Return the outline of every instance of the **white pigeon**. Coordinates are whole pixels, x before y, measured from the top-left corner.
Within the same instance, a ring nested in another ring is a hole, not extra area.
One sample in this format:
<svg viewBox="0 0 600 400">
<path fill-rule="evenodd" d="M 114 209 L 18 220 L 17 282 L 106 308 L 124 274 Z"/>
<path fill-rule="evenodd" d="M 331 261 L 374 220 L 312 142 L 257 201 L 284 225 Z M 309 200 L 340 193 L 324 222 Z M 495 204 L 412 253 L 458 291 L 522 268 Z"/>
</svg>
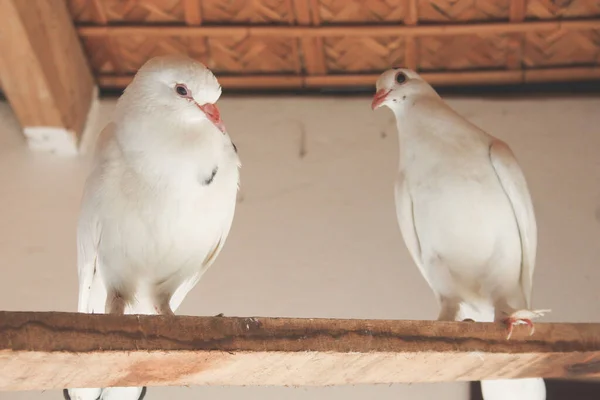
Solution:
<svg viewBox="0 0 600 400">
<path fill-rule="evenodd" d="M 537 229 L 533 206 L 525 178 L 512 152 L 504 142 L 488 134 L 458 114 L 446 104 L 431 86 L 412 70 L 396 68 L 384 72 L 377 81 L 372 110 L 385 105 L 394 112 L 398 130 L 400 150 L 399 172 L 395 186 L 395 197 L 398 222 L 405 243 L 411 256 L 434 293 L 440 305 L 438 320 L 473 320 L 483 322 L 502 321 L 508 325 L 508 340 L 515 324 L 526 323 L 534 334 L 531 320 L 551 310 L 531 310 L 532 280 L 537 252 Z M 486 400 L 545 400 L 545 386 L 542 378 L 481 382 Z M 491 391 L 502 386 L 504 393 Z"/>
<path fill-rule="evenodd" d="M 77 230 L 79 290 L 78 311 L 86 313 L 172 314 L 218 256 L 228 235 L 233 220 L 239 181 L 240 159 L 222 121 L 216 103 L 221 94 L 221 87 L 212 72 L 200 63 L 183 56 L 155 57 L 143 65 L 118 101 L 112 122 L 103 130 L 99 139 L 94 167 L 86 182 Z M 64 396 L 73 400 L 137 400 L 145 395 L 145 388 L 65 389 Z"/>
</svg>

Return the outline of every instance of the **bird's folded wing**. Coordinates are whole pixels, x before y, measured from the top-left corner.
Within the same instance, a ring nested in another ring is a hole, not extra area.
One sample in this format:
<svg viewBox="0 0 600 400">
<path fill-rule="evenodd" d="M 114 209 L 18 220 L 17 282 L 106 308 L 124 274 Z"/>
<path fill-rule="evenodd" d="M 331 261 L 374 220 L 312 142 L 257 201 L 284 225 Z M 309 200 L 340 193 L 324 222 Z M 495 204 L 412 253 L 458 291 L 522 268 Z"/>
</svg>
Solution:
<svg viewBox="0 0 600 400">
<path fill-rule="evenodd" d="M 413 260 L 418 267 L 430 287 L 432 287 L 429 277 L 428 271 L 424 267 L 421 256 L 421 249 L 419 240 L 414 223 L 413 204 L 403 173 L 401 172 L 396 180 L 395 191 L 396 210 L 399 227 L 403 237 L 406 246 Z"/>
<path fill-rule="evenodd" d="M 537 246 L 537 226 L 532 201 L 525 178 L 519 165 L 514 155 L 508 146 L 503 142 L 497 139 L 492 142 L 490 149 L 490 159 L 500 182 L 511 203 L 517 222 L 521 240 L 522 252 L 521 284 L 528 308 L 531 307 L 532 280 L 535 266 Z"/>
<path fill-rule="evenodd" d="M 77 229 L 77 255 L 79 286 L 78 312 L 103 312 L 105 305 L 106 291 L 100 279 L 100 266 L 98 260 L 98 248 L 101 238 L 102 228 L 98 214 L 97 199 L 96 195 L 101 177 L 100 165 L 102 152 L 109 143 L 115 133 L 115 124 L 110 122 L 101 132 L 96 141 L 94 155 L 94 169 L 86 181 L 83 194 Z"/>
<path fill-rule="evenodd" d="M 205 271 L 211 266 L 223 247 L 225 240 L 225 236 L 223 235 L 218 238 L 216 243 L 207 254 L 200 271 L 185 281 L 177 288 L 170 301 L 170 306 L 173 311 L 177 310 L 187 295 L 191 290 L 199 281 Z"/>
<path fill-rule="evenodd" d="M 80 214 L 77 230 L 77 255 L 79 286 L 79 290 L 78 311 L 88 313 L 92 311 L 91 297 L 94 286 L 98 284 L 95 280 L 99 279 L 98 248 L 101 236 L 102 228 L 99 220 L 97 216 L 93 201 L 93 187 L 87 183 L 84 193 L 82 207 Z M 102 295 L 98 290 L 94 290 L 94 295 Z M 98 299 L 92 302 L 95 303 L 102 302 L 102 299 Z"/>
</svg>

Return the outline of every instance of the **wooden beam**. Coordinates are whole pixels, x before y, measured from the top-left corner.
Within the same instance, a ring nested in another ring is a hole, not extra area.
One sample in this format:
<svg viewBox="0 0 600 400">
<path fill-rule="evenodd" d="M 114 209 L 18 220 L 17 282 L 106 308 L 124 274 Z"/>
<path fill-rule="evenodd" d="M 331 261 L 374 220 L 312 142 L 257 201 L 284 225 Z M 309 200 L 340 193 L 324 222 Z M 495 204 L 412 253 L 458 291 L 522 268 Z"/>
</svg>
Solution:
<svg viewBox="0 0 600 400">
<path fill-rule="evenodd" d="M 184 12 L 185 20 L 187 25 L 192 26 L 201 25 L 202 21 L 201 9 L 201 5 L 199 0 L 184 0 Z"/>
<path fill-rule="evenodd" d="M 31 149 L 75 154 L 90 110 L 98 92 L 65 3 L 63 0 L 0 0 L 0 79 L 4 91 L 23 129 Z"/>
<path fill-rule="evenodd" d="M 600 377 L 600 324 L 559 324 L 537 323 L 535 335 L 529 336 L 525 327 L 517 327 L 510 342 L 506 340 L 506 329 L 501 324 L 427 321 L 201 317 L 179 316 L 124 316 L 65 313 L 0 312 L 0 390 L 38 390 L 81 387 L 191 385 L 301 385 L 312 386 L 385 383 L 463 381 L 500 378 L 545 377 L 581 378 Z"/>
<path fill-rule="evenodd" d="M 232 88 L 239 88 L 263 90 L 264 89 L 291 88 L 300 88 L 303 84 L 303 77 L 296 75 L 252 75 L 230 76 L 221 76 L 217 75 L 219 82 L 225 90 Z M 98 76 L 98 82 L 102 88 L 115 89 L 121 89 L 127 86 L 133 78 L 133 75 L 106 75 L 102 74 Z"/>
<path fill-rule="evenodd" d="M 308 74 L 315 75 L 325 74 L 327 69 L 325 63 L 323 45 L 323 39 L 318 37 L 301 37 L 299 40 L 301 44 L 303 63 Z M 293 0 L 294 12 L 298 25 L 303 26 L 319 25 L 318 10 L 318 5 L 312 0 Z"/>
<path fill-rule="evenodd" d="M 551 82 L 572 82 L 594 80 L 600 80 L 600 67 L 564 67 L 533 70 L 466 71 L 446 72 L 420 72 L 420 75 L 434 86 L 463 85 L 494 85 Z M 373 86 L 380 74 L 342 74 L 340 75 L 324 75 L 308 76 L 286 75 L 253 75 L 231 76 L 218 76 L 219 81 L 225 89 L 253 89 L 258 90 L 277 89 L 325 88 Z M 101 75 L 97 76 L 100 87 L 114 89 L 122 89 L 132 81 L 133 75 Z"/>
<path fill-rule="evenodd" d="M 416 38 L 413 34 L 409 36 L 406 36 L 405 41 L 404 67 L 413 70 L 417 70 L 418 66 L 418 61 L 417 57 L 418 53 L 417 48 Z M 410 0 L 406 3 L 407 7 L 406 14 L 404 18 L 404 24 L 407 26 L 416 26 L 418 22 L 418 7 L 417 0 Z"/>
<path fill-rule="evenodd" d="M 411 26 L 403 25 L 345 26 L 202 26 L 198 27 L 180 26 L 78 26 L 77 31 L 83 37 L 127 36 L 136 35 L 151 37 L 165 37 L 170 36 L 191 37 L 206 36 L 210 37 L 225 36 L 290 37 L 314 37 L 375 36 L 419 36 L 424 35 L 451 36 L 465 34 L 475 34 L 479 35 L 500 33 L 523 32 L 538 32 L 563 30 L 587 30 L 600 29 L 600 18 L 593 19 L 566 21 L 531 21 L 516 23 L 510 22 L 445 25 L 417 25 Z"/>
<path fill-rule="evenodd" d="M 507 67 L 512 70 L 517 70 L 522 69 L 522 61 L 525 42 L 525 38 L 523 34 L 519 32 L 508 34 L 507 53 Z M 526 14 L 526 5 L 525 0 L 510 0 L 509 19 L 511 23 L 521 23 L 525 20 Z"/>
</svg>

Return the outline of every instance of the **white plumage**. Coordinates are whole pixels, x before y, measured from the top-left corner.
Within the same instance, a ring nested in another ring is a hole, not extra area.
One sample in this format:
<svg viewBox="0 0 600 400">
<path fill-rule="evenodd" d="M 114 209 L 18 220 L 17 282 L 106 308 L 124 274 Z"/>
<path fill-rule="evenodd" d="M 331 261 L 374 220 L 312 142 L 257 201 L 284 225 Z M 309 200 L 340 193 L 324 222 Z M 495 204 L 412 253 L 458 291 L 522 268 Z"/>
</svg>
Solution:
<svg viewBox="0 0 600 400">
<path fill-rule="evenodd" d="M 185 57 L 169 56 L 153 58 L 140 69 L 117 103 L 113 120 L 101 133 L 94 167 L 86 183 L 77 231 L 79 286 L 78 312 L 90 313 L 170 314 L 178 308 L 189 291 L 193 288 L 221 251 L 229 232 L 234 215 L 239 179 L 240 162 L 235 148 L 226 131 L 215 103 L 220 97 L 221 89 L 213 73 L 201 64 Z M 143 388 L 110 388 L 106 389 L 69 389 L 71 400 L 137 400 Z"/>
<path fill-rule="evenodd" d="M 526 181 L 512 152 L 505 143 L 481 130 L 448 107 L 431 86 L 412 70 L 393 69 L 382 73 L 376 84 L 377 92 L 373 100 L 372 109 L 387 105 L 395 114 L 400 142 L 400 166 L 395 188 L 397 216 L 402 235 L 409 252 L 440 303 L 439 320 L 457 320 L 470 319 L 483 322 L 502 321 L 508 324 L 510 337 L 513 325 L 526 322 L 533 329 L 532 319 L 550 310 L 531 310 L 532 279 L 535 265 L 537 245 L 537 230 L 534 212 Z M 485 400 L 545 400 L 545 388 L 542 378 L 520 380 L 482 381 Z"/>
</svg>

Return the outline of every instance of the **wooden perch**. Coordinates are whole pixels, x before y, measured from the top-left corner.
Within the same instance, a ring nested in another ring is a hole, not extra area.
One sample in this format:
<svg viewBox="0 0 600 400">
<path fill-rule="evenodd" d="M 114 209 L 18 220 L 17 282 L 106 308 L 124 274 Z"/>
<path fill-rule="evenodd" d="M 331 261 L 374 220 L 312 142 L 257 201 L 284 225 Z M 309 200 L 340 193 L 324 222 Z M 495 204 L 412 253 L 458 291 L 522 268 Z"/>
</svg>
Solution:
<svg viewBox="0 0 600 400">
<path fill-rule="evenodd" d="M 156 316 L 126 316 L 53 313 L 0 312 L 0 390 L 33 390 L 81 387 L 185 385 L 300 385 L 313 386 L 355 384 L 460 381 L 502 378 L 535 377 L 560 377 L 573 379 L 600 377 L 600 324 L 536 324 L 536 333 L 530 337 L 526 328 L 517 327 L 511 340 L 507 342 L 505 327 L 499 324 L 485 323 L 392 320 L 362 320 Z"/>
</svg>

